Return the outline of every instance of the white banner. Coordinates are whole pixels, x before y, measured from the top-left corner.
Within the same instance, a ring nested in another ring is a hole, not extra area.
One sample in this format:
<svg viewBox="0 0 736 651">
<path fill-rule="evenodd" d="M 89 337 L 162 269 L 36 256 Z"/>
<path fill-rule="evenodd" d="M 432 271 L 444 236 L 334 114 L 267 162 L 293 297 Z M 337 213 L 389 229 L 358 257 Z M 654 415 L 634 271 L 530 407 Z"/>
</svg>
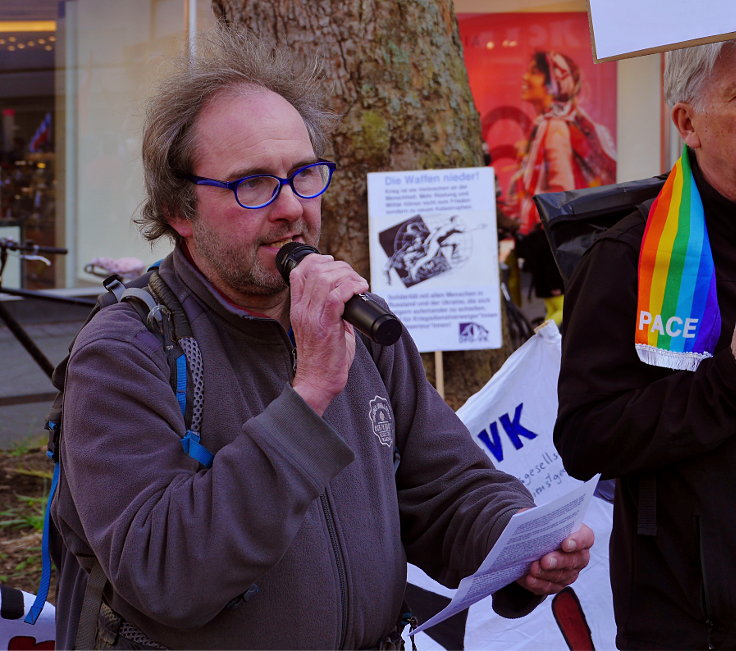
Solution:
<svg viewBox="0 0 736 651">
<path fill-rule="evenodd" d="M 3 586 L 0 598 L 0 610 L 3 614 L 0 618 L 0 648 L 10 651 L 34 649 L 43 650 L 53 650 L 55 646 L 55 609 L 53 605 L 47 602 L 34 625 L 24 623 L 24 618 L 34 601 L 35 596 L 29 593 Z"/>
<path fill-rule="evenodd" d="M 510 356 L 502 367 L 481 390 L 469 399 L 458 412 L 477 444 L 490 456 L 496 467 L 518 477 L 531 492 L 537 504 L 543 504 L 582 484 L 567 474 L 553 444 L 552 435 L 557 409 L 556 385 L 559 372 L 561 349 L 560 335 L 555 324 L 549 321 L 538 329 L 536 334 Z M 448 620 L 416 636 L 417 647 L 422 650 L 454 648 L 461 642 L 467 650 L 564 651 L 575 648 L 615 649 L 615 629 L 608 566 L 608 545 L 612 521 L 612 505 L 594 496 L 584 521 L 595 531 L 596 539 L 589 564 L 572 586 L 555 597 L 549 597 L 528 616 L 517 619 L 505 619 L 493 613 L 490 597 L 476 603 L 454 622 Z M 435 582 L 414 566 L 409 566 L 409 583 L 440 597 L 449 598 L 454 592 Z M 420 599 L 428 595 L 421 593 L 414 597 Z M 411 608 L 412 588 L 408 593 Z"/>
</svg>

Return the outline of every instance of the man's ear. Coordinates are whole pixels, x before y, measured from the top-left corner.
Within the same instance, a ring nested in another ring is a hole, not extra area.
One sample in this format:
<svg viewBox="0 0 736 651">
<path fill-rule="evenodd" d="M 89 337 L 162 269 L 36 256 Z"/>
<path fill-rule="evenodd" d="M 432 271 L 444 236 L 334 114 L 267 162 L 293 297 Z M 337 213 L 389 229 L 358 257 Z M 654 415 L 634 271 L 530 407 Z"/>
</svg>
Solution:
<svg viewBox="0 0 736 651">
<path fill-rule="evenodd" d="M 690 103 L 686 102 L 678 102 L 672 108 L 671 116 L 674 124 L 683 140 L 691 149 L 698 149 L 701 145 L 700 139 L 696 129 L 695 122 L 696 112 Z"/>
<path fill-rule="evenodd" d="M 167 213 L 166 218 L 169 224 L 177 233 L 182 239 L 186 239 L 192 235 L 192 221 L 184 218 L 177 214 Z"/>
</svg>

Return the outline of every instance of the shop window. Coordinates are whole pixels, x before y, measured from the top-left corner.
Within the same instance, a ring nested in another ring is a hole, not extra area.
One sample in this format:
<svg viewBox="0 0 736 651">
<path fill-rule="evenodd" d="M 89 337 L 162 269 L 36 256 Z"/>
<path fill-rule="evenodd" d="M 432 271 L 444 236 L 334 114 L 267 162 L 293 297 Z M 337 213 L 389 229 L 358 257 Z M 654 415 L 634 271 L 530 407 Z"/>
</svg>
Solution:
<svg viewBox="0 0 736 651">
<path fill-rule="evenodd" d="M 6 14 L 0 15 L 0 115 L 2 119 L 0 137 L 0 237 L 9 237 L 23 241 L 31 239 L 37 244 L 54 246 L 56 242 L 55 200 L 54 85 L 54 64 L 57 44 L 55 15 L 56 3 L 48 3 L 47 7 L 37 7 L 26 14 L 26 20 L 16 13 L 13 20 L 2 20 Z M 53 269 L 40 260 L 21 262 L 17 259 L 10 259 L 5 283 L 14 282 L 30 289 L 54 287 L 55 281 Z"/>
<path fill-rule="evenodd" d="M 49 266 L 41 260 L 21 261 L 17 256 L 9 260 L 3 284 L 30 289 L 100 287 L 100 278 L 85 271 L 95 258 L 138 258 L 145 265 L 161 258 L 170 250 L 170 243 L 164 241 L 152 250 L 132 221 L 144 196 L 140 158 L 140 140 L 145 101 L 163 70 L 161 64 L 169 56 L 184 53 L 190 32 L 211 28 L 215 19 L 208 0 L 0 0 L 0 236 L 68 249 L 68 255 L 56 257 Z"/>
</svg>

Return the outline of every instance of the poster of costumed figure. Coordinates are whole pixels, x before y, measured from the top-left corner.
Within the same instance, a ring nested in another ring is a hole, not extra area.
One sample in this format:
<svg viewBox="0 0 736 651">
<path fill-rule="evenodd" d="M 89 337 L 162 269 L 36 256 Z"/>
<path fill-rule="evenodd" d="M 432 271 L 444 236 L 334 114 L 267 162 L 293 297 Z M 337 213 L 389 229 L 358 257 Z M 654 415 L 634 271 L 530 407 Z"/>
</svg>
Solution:
<svg viewBox="0 0 736 651">
<path fill-rule="evenodd" d="M 616 62 L 593 63 L 587 12 L 566 13 L 516 13 L 458 14 L 458 20 L 472 93 L 481 118 L 482 132 L 498 182 L 503 208 L 517 220 L 521 234 L 529 233 L 539 220 L 531 199 L 532 194 L 611 184 L 616 181 Z"/>
<path fill-rule="evenodd" d="M 507 226 L 506 237 L 514 240 L 518 256 L 523 258 L 537 296 L 545 300 L 547 315 L 561 325 L 561 300 L 555 304 L 560 312 L 554 312 L 553 297 L 561 297 L 563 286 L 539 223 L 539 217 L 532 199 L 533 194 L 607 185 L 616 182 L 616 105 L 617 63 L 593 63 L 588 17 L 586 12 L 510 13 L 458 14 L 458 21 L 472 93 L 481 118 L 482 134 L 497 180 L 497 202 L 500 223 Z"/>
</svg>

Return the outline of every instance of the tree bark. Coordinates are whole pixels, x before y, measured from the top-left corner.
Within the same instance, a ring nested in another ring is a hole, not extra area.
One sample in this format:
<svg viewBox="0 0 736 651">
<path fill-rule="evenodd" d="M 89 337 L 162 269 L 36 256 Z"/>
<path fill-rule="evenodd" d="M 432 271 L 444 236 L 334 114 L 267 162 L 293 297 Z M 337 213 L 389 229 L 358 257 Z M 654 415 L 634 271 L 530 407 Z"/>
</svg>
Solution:
<svg viewBox="0 0 736 651">
<path fill-rule="evenodd" d="M 369 279 L 369 257 L 367 207 L 367 172 L 414 170 L 483 166 L 480 120 L 470 90 L 452 0 L 228 0 L 212 0 L 213 9 L 219 21 L 247 27 L 260 37 L 288 47 L 306 57 L 320 56 L 326 61 L 329 78 L 324 92 L 331 98 L 331 108 L 341 117 L 329 154 L 338 164 L 338 171 L 324 200 L 321 249 L 350 262 L 359 273 Z M 508 345 L 498 350 L 444 353 L 445 399 L 455 409 L 486 382 L 511 352 Z M 430 378 L 434 377 L 434 356 L 428 353 L 422 356 Z"/>
</svg>

